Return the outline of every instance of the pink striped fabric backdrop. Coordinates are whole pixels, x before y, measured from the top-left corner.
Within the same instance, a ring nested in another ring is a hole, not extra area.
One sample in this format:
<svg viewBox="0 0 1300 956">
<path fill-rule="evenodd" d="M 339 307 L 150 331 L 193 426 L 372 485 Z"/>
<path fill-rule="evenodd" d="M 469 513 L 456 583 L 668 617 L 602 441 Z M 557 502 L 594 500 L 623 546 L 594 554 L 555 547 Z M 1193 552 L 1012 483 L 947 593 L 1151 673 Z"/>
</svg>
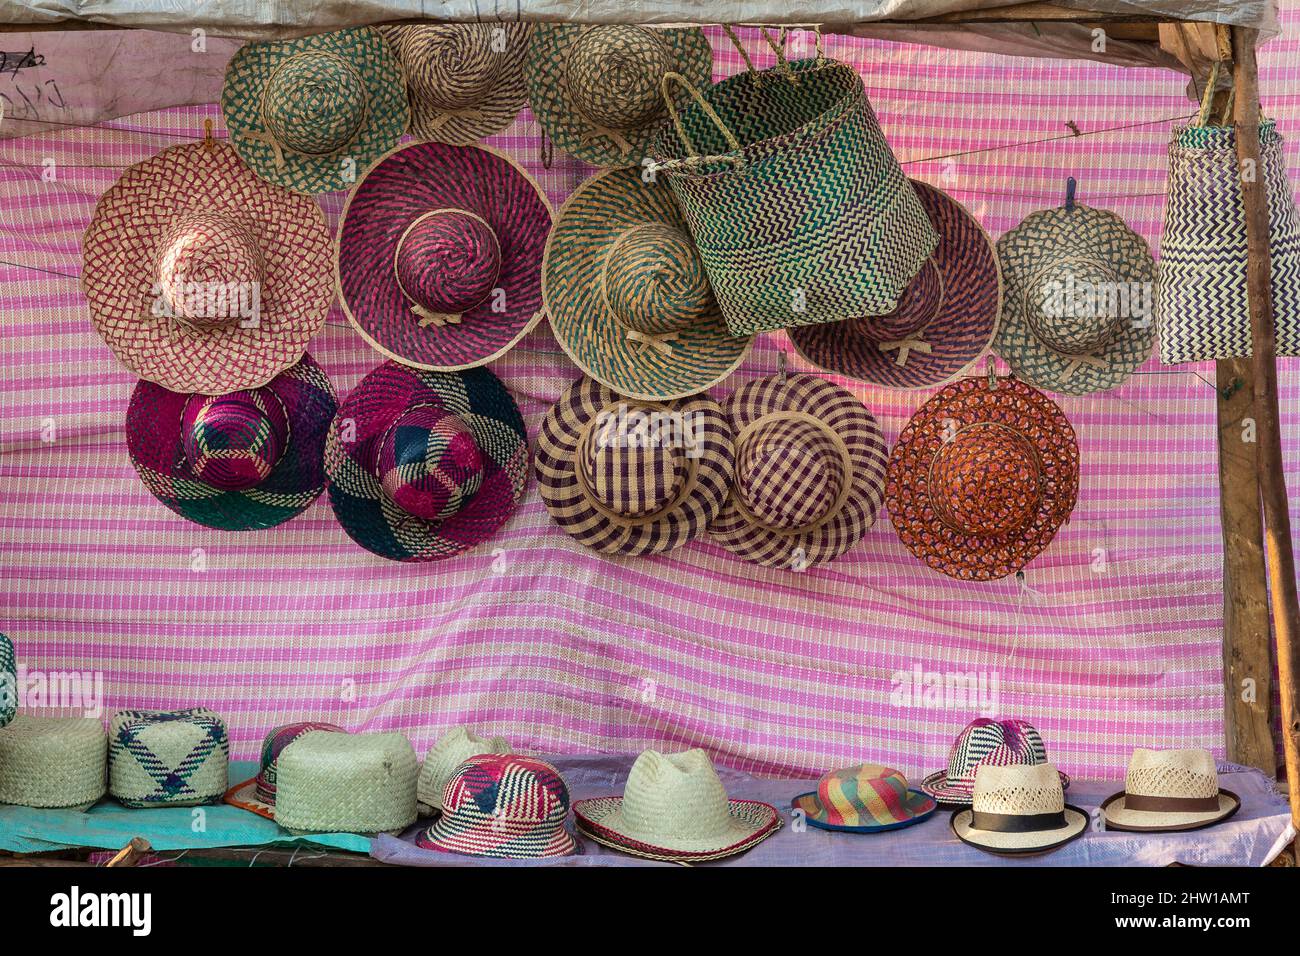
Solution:
<svg viewBox="0 0 1300 956">
<path fill-rule="evenodd" d="M 103 672 L 108 707 L 207 705 L 228 718 L 238 754 L 249 757 L 270 725 L 309 716 L 364 730 L 400 729 L 422 750 L 446 726 L 465 723 L 531 750 L 567 751 L 706 746 L 720 762 L 763 773 L 812 772 L 871 758 L 915 775 L 941 765 L 952 737 L 974 714 L 971 701 L 899 696 L 899 673 L 996 680 L 996 711 L 1033 720 L 1064 769 L 1081 775 L 1115 774 L 1134 745 L 1202 745 L 1222 754 L 1221 581 L 1212 370 L 1148 366 L 1125 387 L 1100 397 L 1060 400 L 1080 435 L 1084 475 L 1074 519 L 1018 583 L 960 584 L 929 571 L 906 552 L 883 517 L 861 546 L 830 566 L 798 574 L 743 565 L 706 540 L 659 559 L 613 560 L 587 553 L 551 524 L 535 492 L 492 544 L 448 563 L 405 567 L 373 557 L 348 541 L 323 498 L 299 518 L 270 532 L 211 532 L 170 514 L 141 487 L 126 457 L 121 426 L 133 381 L 91 330 L 78 288 L 79 240 L 97 198 L 126 165 L 200 131 L 214 109 L 178 110 L 0 143 L 0 560 L 0 622 L 30 668 Z M 1007 58 L 831 37 L 828 52 L 855 64 L 909 173 L 949 190 L 997 236 L 1033 210 L 1062 202 L 1066 176 L 1077 177 L 1080 201 L 1114 209 L 1154 242 L 1159 238 L 1170 124 L 1192 112 L 1181 76 L 1086 63 Z M 531 429 L 575 372 L 544 326 L 493 367 L 517 395 Z M 1292 137 L 1300 135 L 1300 7 L 1289 5 L 1286 35 L 1263 49 L 1265 108 Z M 344 395 L 378 360 L 336 311 L 312 350 Z M 542 170 L 537 127 L 527 115 L 496 143 L 530 165 L 557 206 L 589 170 L 563 158 Z M 893 439 L 927 395 L 854 387 Z M 766 335 L 731 383 L 773 371 L 790 346 L 784 335 Z M 741 68 L 721 33 L 713 33 L 719 75 Z M 322 200 L 334 219 L 343 196 Z M 1287 412 L 1298 393 L 1287 375 Z"/>
</svg>

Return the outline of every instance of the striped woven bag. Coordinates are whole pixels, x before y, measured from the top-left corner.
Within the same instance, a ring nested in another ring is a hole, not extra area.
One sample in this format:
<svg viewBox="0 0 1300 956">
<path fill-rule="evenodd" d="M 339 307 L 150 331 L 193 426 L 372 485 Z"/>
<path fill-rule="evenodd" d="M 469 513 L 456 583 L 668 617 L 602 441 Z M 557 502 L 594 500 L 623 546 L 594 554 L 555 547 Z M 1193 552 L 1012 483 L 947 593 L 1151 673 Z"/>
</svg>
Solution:
<svg viewBox="0 0 1300 956">
<path fill-rule="evenodd" d="M 17 690 L 15 652 L 12 642 L 4 635 L 0 633 L 0 728 L 9 723 L 17 713 Z"/>
<path fill-rule="evenodd" d="M 936 247 L 939 238 L 884 136 L 855 69 L 824 57 L 819 33 L 815 59 L 790 62 L 784 56 L 784 30 L 779 42 L 763 32 L 779 59 L 776 67 L 758 72 L 735 34 L 727 30 L 749 69 L 700 91 L 676 73 L 665 76 L 661 87 L 673 122 L 656 138 L 653 170 L 664 173 L 681 207 L 731 334 L 738 337 L 764 331 L 891 313 L 904 289 Z M 673 83 L 688 90 L 695 102 L 679 113 L 674 101 Z"/>
</svg>

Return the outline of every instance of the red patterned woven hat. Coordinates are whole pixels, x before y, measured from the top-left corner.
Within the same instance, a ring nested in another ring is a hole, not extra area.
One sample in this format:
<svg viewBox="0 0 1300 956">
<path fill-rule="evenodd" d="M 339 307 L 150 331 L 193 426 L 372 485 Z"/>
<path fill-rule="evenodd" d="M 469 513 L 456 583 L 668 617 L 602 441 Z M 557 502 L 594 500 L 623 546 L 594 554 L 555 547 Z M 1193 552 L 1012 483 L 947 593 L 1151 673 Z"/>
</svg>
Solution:
<svg viewBox="0 0 1300 956">
<path fill-rule="evenodd" d="M 1076 504 L 1079 479 L 1079 452 L 1075 433 L 1060 407 L 1035 389 L 1013 378 L 990 379 L 972 377 L 943 388 L 917 411 L 900 436 L 889 462 L 886 501 L 896 533 L 910 551 L 935 570 L 963 580 L 996 580 L 1018 571 L 1047 547 Z"/>
<path fill-rule="evenodd" d="M 174 147 L 128 169 L 100 200 L 83 239 L 82 288 L 88 300 L 94 327 L 121 361 L 136 375 L 173 391 L 218 394 L 262 386 L 301 358 L 311 337 L 323 327 L 333 294 L 328 273 L 332 242 L 324 216 L 313 200 L 264 181 L 245 166 L 230 146 L 212 141 Z"/>
<path fill-rule="evenodd" d="M 541 281 L 543 255 L 553 215 L 544 194 L 527 173 L 505 155 L 483 148 L 430 142 L 409 144 L 392 151 L 369 170 L 350 195 L 341 220 L 336 263 L 340 296 L 349 320 L 375 349 L 404 364 L 432 370 L 452 371 L 481 365 L 503 354 L 538 323 L 542 314 Z"/>
</svg>

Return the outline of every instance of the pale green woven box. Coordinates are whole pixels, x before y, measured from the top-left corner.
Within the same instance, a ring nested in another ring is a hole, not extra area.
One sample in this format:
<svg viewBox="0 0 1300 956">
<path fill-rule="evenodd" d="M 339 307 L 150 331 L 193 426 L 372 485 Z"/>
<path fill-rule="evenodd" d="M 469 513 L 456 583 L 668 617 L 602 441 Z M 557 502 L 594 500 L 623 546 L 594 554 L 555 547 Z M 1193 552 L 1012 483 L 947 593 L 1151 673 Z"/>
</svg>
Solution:
<svg viewBox="0 0 1300 956">
<path fill-rule="evenodd" d="M 400 830 L 416 820 L 417 757 L 411 743 L 400 733 L 351 734 L 320 731 L 305 735 L 287 746 L 278 759 L 275 820 L 286 829 L 302 831 L 373 833 Z"/>
<path fill-rule="evenodd" d="M 102 723 L 94 718 L 32 716 L 21 714 L 0 730 L 0 803 L 42 808 L 84 808 L 98 801 L 105 794 L 107 738 Z"/>
<path fill-rule="evenodd" d="M 228 787 L 228 739 L 225 724 L 217 714 L 203 707 L 174 711 L 122 710 L 113 715 L 109 728 L 109 789 L 111 794 L 126 806 L 136 808 L 164 806 L 195 806 L 220 800 Z"/>
</svg>

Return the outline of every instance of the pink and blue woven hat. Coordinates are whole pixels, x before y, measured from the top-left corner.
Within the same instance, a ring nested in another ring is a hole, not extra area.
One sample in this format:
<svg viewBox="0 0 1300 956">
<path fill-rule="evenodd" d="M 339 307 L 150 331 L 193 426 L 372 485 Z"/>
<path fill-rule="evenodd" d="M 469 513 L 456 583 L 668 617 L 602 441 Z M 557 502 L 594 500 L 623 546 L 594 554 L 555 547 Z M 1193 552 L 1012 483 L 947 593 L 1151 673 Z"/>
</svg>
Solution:
<svg viewBox="0 0 1300 956">
<path fill-rule="evenodd" d="M 830 772 L 820 779 L 817 790 L 796 796 L 792 802 L 792 809 L 803 812 L 807 823 L 814 827 L 827 830 L 866 833 L 886 831 L 906 827 L 920 822 L 932 815 L 938 806 L 935 800 L 921 791 L 909 788 L 906 778 L 898 770 L 878 765 L 865 764 Z"/>
<path fill-rule="evenodd" d="M 1000 720 L 981 717 L 970 722 L 957 737 L 950 751 L 946 770 L 936 771 L 925 778 L 920 785 L 921 790 L 945 805 L 970 806 L 977 772 L 981 766 L 1039 765 L 1048 762 L 1046 748 L 1038 731 L 1027 721 L 1013 718 Z M 1069 777 L 1060 773 L 1062 788 L 1069 788 Z"/>
</svg>

